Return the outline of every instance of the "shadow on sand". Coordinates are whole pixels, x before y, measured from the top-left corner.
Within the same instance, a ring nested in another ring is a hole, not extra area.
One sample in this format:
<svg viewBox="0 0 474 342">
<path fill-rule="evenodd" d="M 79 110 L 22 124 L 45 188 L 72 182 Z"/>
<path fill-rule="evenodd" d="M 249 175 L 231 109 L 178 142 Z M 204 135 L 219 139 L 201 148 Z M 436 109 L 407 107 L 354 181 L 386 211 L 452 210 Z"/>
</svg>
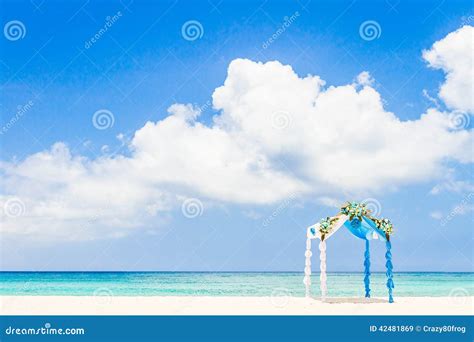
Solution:
<svg viewBox="0 0 474 342">
<path fill-rule="evenodd" d="M 382 303 L 388 303 L 388 300 L 379 298 L 364 298 L 358 297 L 352 298 L 345 297 L 341 298 L 327 298 L 321 301 L 325 303 L 336 304 L 346 303 L 357 304 L 361 304 Z"/>
</svg>

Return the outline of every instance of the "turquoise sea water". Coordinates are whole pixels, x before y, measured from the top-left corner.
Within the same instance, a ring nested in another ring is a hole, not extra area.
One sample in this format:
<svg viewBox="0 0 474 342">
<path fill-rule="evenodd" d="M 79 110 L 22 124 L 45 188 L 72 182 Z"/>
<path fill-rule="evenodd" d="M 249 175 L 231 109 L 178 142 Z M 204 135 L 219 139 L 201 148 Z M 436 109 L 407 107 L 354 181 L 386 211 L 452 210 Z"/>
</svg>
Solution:
<svg viewBox="0 0 474 342">
<path fill-rule="evenodd" d="M 238 273 L 142 272 L 0 272 L 0 295 L 66 295 L 81 296 L 104 295 L 135 296 L 261 296 L 281 295 L 304 296 L 303 273 Z M 474 296 L 474 273 L 396 273 L 394 277 L 395 285 L 394 296 Z M 363 273 L 329 273 L 328 278 L 328 295 L 332 297 L 364 296 Z M 386 296 L 385 273 L 374 273 L 371 277 L 372 296 Z M 315 273 L 312 277 L 312 292 L 315 296 L 319 295 L 319 276 Z"/>
</svg>

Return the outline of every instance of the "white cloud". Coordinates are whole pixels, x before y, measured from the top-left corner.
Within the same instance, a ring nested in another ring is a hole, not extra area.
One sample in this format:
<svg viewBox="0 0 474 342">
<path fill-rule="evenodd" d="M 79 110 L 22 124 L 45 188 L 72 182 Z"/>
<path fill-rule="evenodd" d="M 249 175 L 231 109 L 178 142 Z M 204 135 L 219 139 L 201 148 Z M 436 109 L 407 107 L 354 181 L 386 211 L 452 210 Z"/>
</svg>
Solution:
<svg viewBox="0 0 474 342">
<path fill-rule="evenodd" d="M 474 196 L 474 192 L 473 194 L 472 192 L 464 196 L 462 200 L 453 207 L 451 211 L 446 217 L 444 223 L 445 224 L 450 221 L 455 217 L 458 215 L 462 215 L 471 214 L 474 210 L 474 204 L 472 203 Z"/>
<path fill-rule="evenodd" d="M 467 181 L 457 180 L 454 175 L 454 170 L 448 170 L 445 175 L 443 179 L 430 190 L 430 195 L 437 195 L 443 192 L 466 193 L 474 193 L 474 186 L 471 182 Z"/>
<path fill-rule="evenodd" d="M 65 144 L 57 143 L 49 150 L 32 155 L 21 162 L 2 163 L 5 189 L 0 201 L 2 206 L 11 197 L 21 198 L 25 205 L 25 214 L 19 218 L 2 214 L 2 228 L 4 232 L 23 234 L 36 238 L 89 238 L 119 236 L 134 228 L 156 226 L 161 213 L 180 206 L 182 198 L 195 197 L 201 200 L 249 204 L 266 204 L 295 197 L 316 196 L 329 205 L 329 199 L 356 195 L 360 197 L 379 191 L 392 190 L 401 185 L 434 179 L 446 172 L 445 161 L 472 162 L 471 147 L 473 131 L 450 129 L 449 115 L 432 108 L 416 120 L 402 121 L 394 114 L 385 110 L 379 93 L 372 86 L 369 73 L 361 73 L 356 84 L 325 87 L 325 82 L 316 76 L 299 77 L 291 68 L 278 62 L 258 63 L 239 58 L 230 64 L 224 85 L 216 89 L 213 95 L 213 105 L 220 113 L 209 126 L 199 122 L 200 111 L 191 105 L 175 104 L 169 108 L 169 116 L 157 122 L 148 122 L 136 132 L 131 140 L 118 137 L 129 149 L 125 155 L 103 157 L 94 160 L 72 155 Z"/>
<path fill-rule="evenodd" d="M 121 156 L 114 159 L 105 157 L 92 161 L 82 157 L 73 157 L 65 144 L 57 143 L 49 150 L 32 155 L 20 163 L 8 163 L 2 165 L 4 194 L 0 196 L 0 206 L 4 209 L 1 218 L 2 231 L 8 233 L 24 234 L 37 240 L 59 237 L 65 239 L 86 239 L 121 235 L 122 230 L 142 226 L 145 218 L 150 216 L 149 207 L 154 206 L 154 216 L 157 211 L 169 209 L 166 196 L 159 188 L 151 188 L 148 183 L 144 182 L 136 172 L 132 161 Z M 8 199 L 14 194 L 22 203 L 25 212 L 20 216 L 9 215 Z"/>
<path fill-rule="evenodd" d="M 344 203 L 345 200 L 344 199 L 340 200 L 342 199 L 331 198 L 333 197 L 322 196 L 317 199 L 318 202 L 328 207 L 336 208 L 340 208 L 341 204 Z"/>
<path fill-rule="evenodd" d="M 365 71 L 364 71 L 357 76 L 357 83 L 363 86 L 370 86 L 374 83 L 374 79 L 371 76 L 369 72 Z"/>
<path fill-rule="evenodd" d="M 430 217 L 436 220 L 439 220 L 443 218 L 443 216 L 442 212 L 438 211 L 435 211 L 430 213 Z"/>
<path fill-rule="evenodd" d="M 306 189 L 306 185 L 301 181 L 283 172 L 273 168 L 268 156 L 263 153 L 257 145 L 247 142 L 242 136 L 216 126 L 209 127 L 193 120 L 200 114 L 189 105 L 172 105 L 169 110 L 171 115 L 165 119 L 156 123 L 148 122 L 144 127 L 137 131 L 131 145 L 134 152 L 133 159 L 134 167 L 138 168 L 142 178 L 151 184 L 170 184 L 181 188 L 186 192 L 195 192 L 208 198 L 237 203 L 253 203 L 260 204 L 272 202 L 296 192 L 300 192 Z"/>
<path fill-rule="evenodd" d="M 440 86 L 439 96 L 450 108 L 472 113 L 474 114 L 474 50 L 474 27 L 466 25 L 456 31 L 449 34 L 444 38 L 434 43 L 431 49 L 423 51 L 423 57 L 429 64 L 432 68 L 441 69 L 446 73 L 446 77 L 445 82 Z"/>
<path fill-rule="evenodd" d="M 254 220 L 258 220 L 262 218 L 262 214 L 256 211 L 252 210 L 246 210 L 242 212 L 243 215 L 248 218 Z"/>
<path fill-rule="evenodd" d="M 379 93 L 368 85 L 359 90 L 356 85 L 322 88 L 323 83 L 319 78 L 311 76 L 300 78 L 287 66 L 282 66 L 279 62 L 257 63 L 246 60 L 236 60 L 231 63 L 228 76 L 223 87 L 218 88 L 213 95 L 215 108 L 223 112 L 216 121 L 217 125 L 259 148 L 271 160 L 282 161 L 287 165 L 292 164 L 290 172 L 310 185 L 312 191 L 323 193 L 336 191 L 357 192 L 377 191 L 384 188 L 431 178 L 441 173 L 444 159 L 453 159 L 466 162 L 472 159 L 468 147 L 473 135 L 465 131 L 450 132 L 448 115 L 432 109 L 415 121 L 401 121 L 392 113 L 385 110 Z M 288 113 L 290 124 L 283 129 L 276 129 L 272 124 L 272 116 L 276 111 Z"/>
<path fill-rule="evenodd" d="M 462 203 L 462 204 L 454 208 L 453 211 L 454 212 L 460 215 L 463 215 L 468 214 L 474 211 L 474 205 L 472 204 Z"/>
</svg>

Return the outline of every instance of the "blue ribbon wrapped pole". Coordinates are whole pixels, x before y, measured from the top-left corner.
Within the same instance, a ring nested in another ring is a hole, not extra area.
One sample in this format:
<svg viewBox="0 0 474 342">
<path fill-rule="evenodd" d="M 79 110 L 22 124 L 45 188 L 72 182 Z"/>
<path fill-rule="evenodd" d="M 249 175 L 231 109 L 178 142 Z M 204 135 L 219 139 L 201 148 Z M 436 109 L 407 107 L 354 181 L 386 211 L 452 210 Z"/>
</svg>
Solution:
<svg viewBox="0 0 474 342">
<path fill-rule="evenodd" d="M 386 250 L 387 250 L 385 255 L 386 259 L 386 266 L 387 272 L 386 270 L 387 281 L 386 285 L 387 285 L 389 297 L 389 303 L 394 303 L 392 289 L 394 288 L 393 275 L 392 271 L 393 267 L 392 260 L 391 248 L 391 244 L 389 240 L 387 238 L 386 245 Z"/>
<path fill-rule="evenodd" d="M 365 258 L 364 263 L 365 269 L 364 273 L 365 295 L 366 298 L 370 298 L 370 258 L 369 245 L 369 241 L 367 238 L 365 241 L 365 252 L 364 254 Z"/>
</svg>

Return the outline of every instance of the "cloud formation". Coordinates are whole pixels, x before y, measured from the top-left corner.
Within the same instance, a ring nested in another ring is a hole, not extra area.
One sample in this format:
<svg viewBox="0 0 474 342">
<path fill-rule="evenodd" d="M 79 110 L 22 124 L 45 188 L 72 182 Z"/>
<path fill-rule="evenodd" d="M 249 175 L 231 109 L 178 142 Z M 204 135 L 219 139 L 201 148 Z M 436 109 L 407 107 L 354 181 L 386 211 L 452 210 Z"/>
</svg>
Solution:
<svg viewBox="0 0 474 342">
<path fill-rule="evenodd" d="M 371 86 L 372 80 L 368 72 L 361 73 L 354 84 L 327 87 L 319 76 L 299 77 L 290 66 L 275 61 L 263 63 L 238 58 L 230 63 L 224 85 L 216 89 L 213 95 L 213 107 L 220 112 L 209 126 L 199 122 L 200 110 L 189 104 L 174 104 L 168 110 L 170 116 L 157 122 L 148 122 L 136 132 L 128 144 L 128 155 L 106 156 L 93 160 L 80 156 L 72 156 L 65 143 L 57 143 L 48 150 L 34 154 L 22 161 L 3 163 L 1 167 L 5 186 L 0 201 L 3 208 L 2 227 L 4 233 L 22 234 L 39 239 L 71 239 L 121 236 L 131 229 L 155 224 L 161 213 L 179 207 L 181 201 L 189 196 L 211 201 L 263 205 L 291 197 L 319 196 L 322 200 L 342 193 L 364 195 L 438 177 L 446 171 L 446 162 L 471 163 L 470 147 L 473 140 L 472 131 L 451 129 L 449 114 L 431 108 L 417 120 L 403 121 L 385 109 L 380 94 Z M 453 109 L 468 108 L 470 104 L 451 95 L 451 88 L 461 83 L 456 60 L 445 56 L 444 41 L 459 47 L 459 40 L 467 39 L 463 29 L 436 43 L 424 55 L 431 65 L 447 71 L 447 81 L 439 94 Z M 23 215 L 17 215 L 8 210 L 13 198 L 23 205 Z M 462 68 L 466 68 L 466 59 L 459 58 Z M 470 53 L 460 47 L 457 53 Z"/>
<path fill-rule="evenodd" d="M 466 25 L 433 44 L 432 48 L 423 52 L 423 57 L 428 63 L 430 67 L 437 69 L 442 69 L 446 74 L 445 82 L 440 86 L 439 95 L 449 108 L 471 113 L 474 115 L 474 27 Z"/>
</svg>

